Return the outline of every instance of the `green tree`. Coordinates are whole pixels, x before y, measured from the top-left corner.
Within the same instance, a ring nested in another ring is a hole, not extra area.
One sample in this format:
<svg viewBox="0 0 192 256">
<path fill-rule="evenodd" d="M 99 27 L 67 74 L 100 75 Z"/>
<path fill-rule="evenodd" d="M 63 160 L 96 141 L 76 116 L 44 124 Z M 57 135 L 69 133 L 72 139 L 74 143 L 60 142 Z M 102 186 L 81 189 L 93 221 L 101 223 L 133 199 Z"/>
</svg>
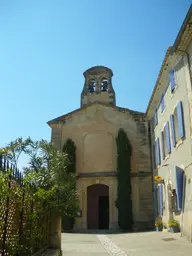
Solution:
<svg viewBox="0 0 192 256">
<path fill-rule="evenodd" d="M 11 142 L 5 147 L 0 150 L 0 154 L 4 155 L 9 162 L 14 166 L 14 170 L 16 170 L 20 156 L 24 153 L 28 156 L 29 160 L 27 167 L 24 167 L 23 174 L 23 186 L 16 185 L 17 183 L 9 189 L 10 179 L 11 175 L 15 175 L 11 169 L 6 172 L 0 172 L 0 205 L 4 205 L 8 197 L 13 198 L 17 208 L 16 210 L 20 215 L 22 211 L 23 199 L 25 197 L 25 203 L 33 201 L 33 210 L 26 218 L 26 223 L 23 227 L 23 230 L 18 243 L 14 245 L 14 252 L 12 251 L 13 247 L 11 244 L 9 247 L 9 251 L 10 255 L 30 255 L 32 250 L 36 250 L 35 245 L 41 244 L 43 239 L 42 228 L 38 223 L 41 222 L 43 216 L 49 215 L 51 211 L 61 215 L 69 216 L 73 219 L 79 209 L 78 201 L 74 185 L 75 183 L 75 174 L 68 171 L 69 161 L 67 154 L 59 151 L 50 143 L 44 140 L 38 141 L 32 141 L 30 137 L 25 140 L 19 138 Z M 1 219 L 0 224 L 0 232 L 4 223 Z M 33 223 L 32 230 L 28 227 Z"/>
<path fill-rule="evenodd" d="M 129 141 L 127 135 L 123 129 L 121 129 L 123 128 L 119 129 L 118 134 L 116 139 L 117 149 L 117 179 L 118 183 L 117 190 L 117 199 L 116 204 L 118 211 L 118 221 L 119 227 L 123 230 L 131 230 L 133 221 L 132 216 L 132 210 L 131 189 L 131 146 Z"/>
<path fill-rule="evenodd" d="M 29 162 L 27 167 L 24 167 L 24 182 L 36 185 L 37 189 L 36 194 L 35 192 L 36 197 L 42 197 L 42 199 L 47 201 L 47 205 L 50 209 L 54 209 L 69 216 L 75 216 L 78 209 L 78 202 L 76 192 L 74 187 L 75 179 L 75 174 L 68 172 L 67 168 L 69 164 L 69 160 L 67 154 L 59 151 L 50 143 L 44 140 L 38 141 L 32 141 L 30 137 L 25 140 L 19 138 L 14 141 L 10 142 L 7 146 L 1 149 L 0 153 L 6 155 L 7 159 L 15 166 L 17 167 L 19 157 L 22 153 L 26 154 L 29 158 Z"/>
<path fill-rule="evenodd" d="M 74 141 L 71 139 L 67 139 L 65 143 L 64 142 L 63 151 L 67 156 L 68 158 L 67 171 L 69 174 L 76 175 L 76 147 Z M 71 230 L 73 227 L 75 220 L 75 216 L 68 216 L 64 214 L 62 218 L 62 226 L 63 230 Z M 75 191 L 76 185 L 76 180 L 74 180 L 73 188 Z"/>
<path fill-rule="evenodd" d="M 76 172 L 76 147 L 74 141 L 71 139 L 67 139 L 65 143 L 64 144 L 63 148 L 63 152 L 67 154 L 69 162 L 67 168 L 68 172 L 73 173 L 75 174 Z"/>
</svg>

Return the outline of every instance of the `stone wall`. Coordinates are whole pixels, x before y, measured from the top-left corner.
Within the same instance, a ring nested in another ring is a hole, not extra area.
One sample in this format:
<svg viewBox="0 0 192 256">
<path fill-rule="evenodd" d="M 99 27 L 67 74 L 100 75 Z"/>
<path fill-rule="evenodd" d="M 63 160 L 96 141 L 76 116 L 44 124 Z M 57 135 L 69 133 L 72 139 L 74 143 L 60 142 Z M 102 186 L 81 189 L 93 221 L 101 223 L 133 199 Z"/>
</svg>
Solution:
<svg viewBox="0 0 192 256">
<path fill-rule="evenodd" d="M 57 124 L 52 125 L 52 141 L 56 146 L 62 150 L 62 146 L 67 139 L 70 138 L 75 142 L 77 148 L 76 153 L 76 173 L 78 177 L 77 183 L 77 187 L 80 194 L 80 198 L 82 210 L 83 218 L 77 218 L 76 223 L 76 227 L 86 227 L 86 187 L 83 183 L 90 184 L 94 183 L 97 181 L 106 183 L 111 182 L 109 186 L 111 191 L 110 206 L 111 215 L 112 217 L 110 227 L 117 227 L 117 214 L 115 205 L 117 185 L 116 182 L 116 177 L 101 177 L 101 174 L 114 173 L 117 171 L 117 162 L 116 137 L 119 129 L 123 128 L 127 134 L 129 140 L 132 146 L 131 166 L 132 178 L 132 190 L 133 212 L 133 217 L 136 223 L 142 220 L 142 223 L 148 223 L 152 221 L 153 212 L 151 207 L 152 205 L 152 184 L 151 175 L 150 152 L 148 133 L 148 123 L 145 119 L 143 114 L 134 114 L 134 112 L 121 108 L 104 106 L 96 103 L 71 115 Z M 98 173 L 97 177 L 90 177 L 94 173 Z M 84 191 L 82 196 L 82 188 Z"/>
</svg>

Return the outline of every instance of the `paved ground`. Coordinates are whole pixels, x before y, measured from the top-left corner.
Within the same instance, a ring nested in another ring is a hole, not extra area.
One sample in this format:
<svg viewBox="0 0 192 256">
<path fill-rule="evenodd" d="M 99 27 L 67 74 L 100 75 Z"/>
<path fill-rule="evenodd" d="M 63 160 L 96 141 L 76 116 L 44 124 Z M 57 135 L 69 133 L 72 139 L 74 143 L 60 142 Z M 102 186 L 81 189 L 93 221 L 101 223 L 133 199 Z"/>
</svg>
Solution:
<svg viewBox="0 0 192 256">
<path fill-rule="evenodd" d="M 76 234 L 62 233 L 62 248 L 63 256 L 77 256 L 97 255 L 104 256 L 108 255 L 115 256 L 161 256 L 180 256 L 184 255 L 187 256 L 191 255 L 192 251 L 192 243 L 180 237 L 180 234 L 174 234 L 167 232 L 143 232 L 141 233 L 134 233 L 112 234 L 103 233 L 87 234 Z"/>
</svg>

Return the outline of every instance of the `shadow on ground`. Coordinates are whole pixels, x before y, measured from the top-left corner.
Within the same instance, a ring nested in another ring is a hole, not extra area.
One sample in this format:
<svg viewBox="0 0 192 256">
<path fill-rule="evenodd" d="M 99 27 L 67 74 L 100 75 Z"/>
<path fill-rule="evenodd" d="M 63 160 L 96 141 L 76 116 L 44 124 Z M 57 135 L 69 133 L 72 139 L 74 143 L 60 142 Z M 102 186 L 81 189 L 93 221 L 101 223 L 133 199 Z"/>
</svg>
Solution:
<svg viewBox="0 0 192 256">
<path fill-rule="evenodd" d="M 84 231 L 62 231 L 62 233 L 80 234 L 119 234 L 134 233 L 139 233 L 150 232 L 154 232 L 154 230 L 135 230 L 129 231 L 113 230 L 86 230 Z"/>
</svg>

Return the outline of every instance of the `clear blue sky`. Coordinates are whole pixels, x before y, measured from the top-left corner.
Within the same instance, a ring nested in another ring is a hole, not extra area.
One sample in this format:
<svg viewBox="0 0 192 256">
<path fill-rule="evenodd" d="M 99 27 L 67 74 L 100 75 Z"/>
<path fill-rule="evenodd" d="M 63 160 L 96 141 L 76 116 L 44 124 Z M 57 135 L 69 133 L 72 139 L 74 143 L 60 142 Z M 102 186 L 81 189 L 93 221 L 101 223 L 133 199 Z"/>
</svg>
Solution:
<svg viewBox="0 0 192 256">
<path fill-rule="evenodd" d="M 168 45 L 172 45 L 191 3 L 191 0 L 163 0 L 159 1 L 151 0 L 139 0 L 135 1 L 124 0 L 29 0 L 9 0 L 0 0 L 0 66 L 1 110 L 0 147 L 20 136 L 24 137 L 31 136 L 33 140 L 45 139 L 50 140 L 51 130 L 45 122 L 80 107 L 80 96 L 84 82 L 83 72 L 90 67 L 97 65 L 103 65 L 112 69 L 114 74 L 113 85 L 116 92 L 117 105 L 140 111 L 145 111 Z"/>
</svg>

